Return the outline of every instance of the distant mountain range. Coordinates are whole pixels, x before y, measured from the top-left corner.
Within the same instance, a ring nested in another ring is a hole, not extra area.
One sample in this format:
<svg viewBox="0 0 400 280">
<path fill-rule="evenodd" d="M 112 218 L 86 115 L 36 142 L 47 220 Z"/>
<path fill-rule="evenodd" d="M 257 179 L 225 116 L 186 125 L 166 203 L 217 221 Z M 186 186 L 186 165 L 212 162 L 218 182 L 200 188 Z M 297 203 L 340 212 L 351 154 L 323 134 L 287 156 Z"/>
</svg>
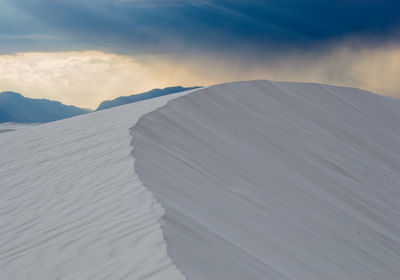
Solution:
<svg viewBox="0 0 400 280">
<path fill-rule="evenodd" d="M 12 92 L 2 92 L 0 95 L 0 123 L 12 122 L 17 123 L 42 123 L 54 121 L 92 112 L 91 110 L 63 104 L 61 102 L 44 99 L 35 99 L 27 98 L 18 93 Z M 96 110 L 96 111 L 118 106 L 139 101 L 188 90 L 199 87 L 186 87 L 177 86 L 175 87 L 169 87 L 162 89 L 154 89 L 146 92 L 128 96 L 119 97 L 113 100 L 102 102 Z"/>
<path fill-rule="evenodd" d="M 153 89 L 149 91 L 141 93 L 128 96 L 125 96 L 119 97 L 113 100 L 107 101 L 103 101 L 96 110 L 97 111 L 114 107 L 140 101 L 157 97 L 175 93 L 188 90 L 194 89 L 200 87 L 186 87 L 177 86 L 173 87 L 169 87 L 162 89 Z"/>
<path fill-rule="evenodd" d="M 27 98 L 18 93 L 12 92 L 2 92 L 0 95 L 0 123 L 8 122 L 23 123 L 40 123 L 49 122 L 84 114 L 91 112 L 91 110 L 65 105 L 60 102 L 43 99 L 35 99 Z"/>
</svg>

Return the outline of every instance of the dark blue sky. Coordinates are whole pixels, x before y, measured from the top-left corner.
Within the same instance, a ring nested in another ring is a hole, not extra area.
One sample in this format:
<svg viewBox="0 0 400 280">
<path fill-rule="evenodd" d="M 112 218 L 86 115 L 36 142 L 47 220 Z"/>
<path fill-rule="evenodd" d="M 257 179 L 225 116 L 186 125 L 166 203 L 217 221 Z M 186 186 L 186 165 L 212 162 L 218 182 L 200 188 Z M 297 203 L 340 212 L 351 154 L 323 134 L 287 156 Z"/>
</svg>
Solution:
<svg viewBox="0 0 400 280">
<path fill-rule="evenodd" d="M 95 1 L 67 0 L 3 0 L 0 4 L 0 53 L 10 53 L 24 51 L 56 51 L 94 49 L 123 53 L 139 54 L 162 53 L 172 53 L 187 49 L 204 52 L 220 52 L 240 50 L 247 50 L 251 52 L 262 52 L 272 50 L 305 49 L 352 37 L 370 44 L 377 44 L 390 40 L 397 40 L 400 28 L 400 0 L 286 0 L 272 1 L 200 0 L 196 1 L 166 0 L 99 0 Z"/>
</svg>

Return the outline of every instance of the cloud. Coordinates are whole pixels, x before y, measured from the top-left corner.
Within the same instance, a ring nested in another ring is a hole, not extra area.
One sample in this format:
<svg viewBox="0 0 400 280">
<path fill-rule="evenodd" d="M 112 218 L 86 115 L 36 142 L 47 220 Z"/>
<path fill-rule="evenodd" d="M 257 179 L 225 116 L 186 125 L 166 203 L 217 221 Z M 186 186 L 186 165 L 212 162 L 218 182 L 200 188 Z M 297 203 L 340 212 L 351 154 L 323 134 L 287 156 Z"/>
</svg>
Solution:
<svg viewBox="0 0 400 280">
<path fill-rule="evenodd" d="M 373 0 L 331 1 L 291 0 L 271 1 L 203 0 L 199 1 L 167 0 L 107 0 L 89 1 L 67 0 L 3 0 L 0 5 L 0 19 L 1 25 L 0 34 L 41 34 L 47 36 L 62 36 L 62 40 L 54 41 L 36 37 L 29 40 L 8 40 L 7 46 L 2 46 L 4 52 L 31 51 L 32 44 L 36 50 L 47 51 L 95 49 L 125 54 L 160 54 L 177 53 L 187 49 L 203 52 L 221 53 L 227 50 L 237 53 L 251 49 L 266 54 L 277 49 L 306 49 L 324 43 L 356 35 L 378 43 L 394 37 L 400 26 L 400 19 L 398 13 L 400 2 L 393 0 Z M 10 10 L 13 16 L 9 16 Z"/>
<path fill-rule="evenodd" d="M 94 108 L 103 100 L 160 87 L 180 85 L 187 86 L 212 84 L 229 81 L 261 78 L 280 80 L 320 82 L 358 87 L 399 98 L 399 60 L 400 2 L 396 0 L 362 0 L 340 1 L 284 0 L 277 1 L 253 0 L 248 1 L 230 0 L 102 0 L 92 1 L 70 0 L 1 0 L 0 5 L 0 55 L 0 90 L 14 90 L 28 96 L 55 99 L 71 104 Z"/>
<path fill-rule="evenodd" d="M 132 94 L 132 90 L 143 90 L 152 84 L 152 79 L 143 67 L 129 57 L 95 51 L 79 52 L 39 53 L 20 53 L 13 55 L 6 55 L 0 56 L 0 91 L 10 90 L 19 92 L 26 96 L 36 98 L 44 98 L 61 101 L 67 104 L 75 104 L 83 107 L 94 108 L 102 101 L 116 96 Z"/>
<path fill-rule="evenodd" d="M 261 79 L 281 80 L 305 82 L 316 82 L 356 87 L 372 91 L 381 94 L 400 98 L 400 80 L 397 75 L 400 71 L 400 44 L 390 44 L 382 46 L 359 48 L 349 47 L 349 43 L 341 43 L 322 52 L 318 53 L 311 51 L 295 51 L 277 59 L 271 60 L 267 58 L 260 57 L 256 60 L 248 60 L 246 56 L 237 59 L 216 57 L 185 57 L 181 65 L 169 67 L 176 58 L 169 58 L 164 62 L 165 68 L 158 76 L 170 78 L 177 76 L 190 83 L 197 83 L 203 80 L 207 85 L 219 82 L 238 80 Z"/>
<path fill-rule="evenodd" d="M 43 53 L 39 52 L 22 53 L 0 56 L 0 91 L 16 91 L 28 97 L 52 99 L 83 107 L 96 108 L 101 101 L 163 87 L 180 85 L 185 86 L 209 85 L 232 81 L 256 79 L 262 79 L 325 83 L 355 87 L 372 91 L 381 94 L 400 98 L 400 81 L 397 76 L 400 71 L 400 45 L 395 43 L 382 46 L 355 48 L 348 42 L 344 42 L 319 53 L 308 51 L 297 51 L 272 60 L 267 57 L 260 57 L 251 60 L 245 55 L 241 57 L 203 55 L 194 53 L 176 56 L 172 55 L 143 55 L 132 57 L 96 51 Z"/>
<path fill-rule="evenodd" d="M 207 85 L 231 81 L 258 79 L 267 79 L 281 81 L 313 82 L 355 87 L 371 91 L 380 94 L 400 98 L 400 80 L 397 76 L 400 72 L 400 44 L 389 44 L 382 46 L 355 48 L 351 42 L 341 42 L 322 52 L 306 51 L 296 51 L 272 60 L 267 57 L 259 57 L 250 61 L 247 56 L 239 57 L 204 56 L 188 55 L 180 59 L 181 63 L 176 63 L 178 57 L 170 57 L 166 56 L 152 57 L 152 65 L 158 65 L 158 68 L 152 67 L 151 71 L 159 78 L 159 82 L 164 83 L 171 81 L 185 85 L 192 85 L 196 84 Z"/>
</svg>

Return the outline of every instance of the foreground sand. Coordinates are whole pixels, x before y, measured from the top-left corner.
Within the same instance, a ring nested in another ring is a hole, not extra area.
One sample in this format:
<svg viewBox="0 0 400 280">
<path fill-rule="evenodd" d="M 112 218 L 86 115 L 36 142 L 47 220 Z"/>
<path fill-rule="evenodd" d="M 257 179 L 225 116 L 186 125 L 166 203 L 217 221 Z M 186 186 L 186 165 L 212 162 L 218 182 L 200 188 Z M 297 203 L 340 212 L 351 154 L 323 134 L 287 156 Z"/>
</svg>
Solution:
<svg viewBox="0 0 400 280">
<path fill-rule="evenodd" d="M 134 171 L 134 161 L 130 154 L 131 150 L 129 130 L 142 115 L 163 105 L 170 99 L 180 95 L 171 95 L 163 97 L 34 127 L 0 134 L 0 279 L 9 280 L 20 279 L 75 279 L 157 279 L 162 280 L 183 278 L 166 254 L 165 244 L 158 220 L 163 212 L 162 208 L 156 203 L 152 194 L 144 188 Z"/>
</svg>

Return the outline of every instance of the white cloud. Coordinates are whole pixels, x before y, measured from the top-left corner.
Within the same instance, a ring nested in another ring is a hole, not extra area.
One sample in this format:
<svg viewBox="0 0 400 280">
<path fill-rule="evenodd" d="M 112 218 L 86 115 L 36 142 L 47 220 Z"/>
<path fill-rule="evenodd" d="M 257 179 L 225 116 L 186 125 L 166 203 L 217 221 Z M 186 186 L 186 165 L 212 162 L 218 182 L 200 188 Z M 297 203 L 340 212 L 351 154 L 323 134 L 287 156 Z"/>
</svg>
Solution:
<svg viewBox="0 0 400 280">
<path fill-rule="evenodd" d="M 102 101 L 116 96 L 132 94 L 132 90 L 144 90 L 151 84 L 145 70 L 129 57 L 94 51 L 79 52 L 41 53 L 20 53 L 13 55 L 0 55 L 0 91 L 10 90 L 19 92 L 26 96 L 36 98 L 45 98 L 62 101 L 67 104 L 73 104 L 85 107 L 95 108 Z"/>
<path fill-rule="evenodd" d="M 254 61 L 243 58 L 221 57 L 190 54 L 175 56 L 152 55 L 131 57 L 95 51 L 46 53 L 20 53 L 13 55 L 0 55 L 0 92 L 8 90 L 18 92 L 26 96 L 36 98 L 46 98 L 83 107 L 96 108 L 101 101 L 152 89 L 178 85 L 187 86 L 211 85 L 217 83 L 239 80 L 262 79 L 314 82 L 351 86 L 369 90 L 377 93 L 400 98 L 400 46 L 395 44 L 383 47 L 359 49 L 351 49 L 342 44 L 329 53 L 320 54 L 306 53 L 294 53 L 273 62 L 266 62 L 261 59 Z"/>
</svg>

